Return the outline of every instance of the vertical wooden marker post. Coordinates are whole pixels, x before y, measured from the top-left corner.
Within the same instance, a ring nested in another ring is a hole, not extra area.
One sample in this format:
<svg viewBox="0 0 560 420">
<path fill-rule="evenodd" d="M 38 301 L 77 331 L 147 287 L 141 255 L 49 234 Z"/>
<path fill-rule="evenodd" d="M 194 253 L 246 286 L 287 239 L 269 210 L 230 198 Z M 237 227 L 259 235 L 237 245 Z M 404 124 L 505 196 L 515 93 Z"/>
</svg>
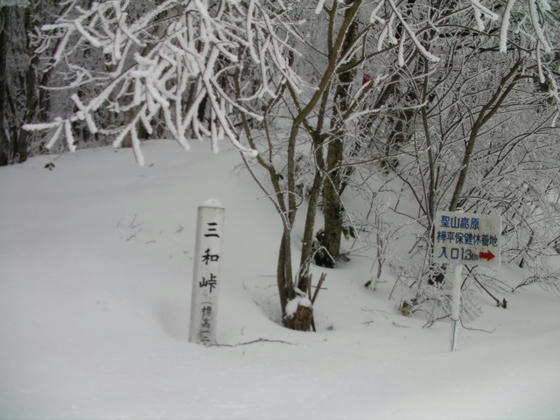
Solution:
<svg viewBox="0 0 560 420">
<path fill-rule="evenodd" d="M 198 207 L 192 286 L 191 313 L 189 336 L 190 342 L 208 345 L 215 344 L 216 340 L 217 303 L 219 287 L 221 280 L 220 265 L 221 267 L 224 215 L 225 211 L 218 200 L 212 199 L 207 201 Z"/>
</svg>

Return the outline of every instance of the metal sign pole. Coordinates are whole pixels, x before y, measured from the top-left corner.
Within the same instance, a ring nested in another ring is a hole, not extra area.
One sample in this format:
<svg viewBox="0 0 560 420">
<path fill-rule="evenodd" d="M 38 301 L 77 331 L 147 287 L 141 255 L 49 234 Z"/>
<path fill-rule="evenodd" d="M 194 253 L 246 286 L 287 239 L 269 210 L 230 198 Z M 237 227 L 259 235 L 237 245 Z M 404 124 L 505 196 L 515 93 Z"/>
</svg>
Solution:
<svg viewBox="0 0 560 420">
<path fill-rule="evenodd" d="M 451 317 L 452 321 L 451 340 L 451 350 L 452 352 L 456 350 L 457 343 L 459 331 L 460 311 L 461 294 L 462 272 L 462 264 L 457 264 L 454 268 L 455 273 L 454 274 L 453 284 L 452 299 Z"/>
</svg>

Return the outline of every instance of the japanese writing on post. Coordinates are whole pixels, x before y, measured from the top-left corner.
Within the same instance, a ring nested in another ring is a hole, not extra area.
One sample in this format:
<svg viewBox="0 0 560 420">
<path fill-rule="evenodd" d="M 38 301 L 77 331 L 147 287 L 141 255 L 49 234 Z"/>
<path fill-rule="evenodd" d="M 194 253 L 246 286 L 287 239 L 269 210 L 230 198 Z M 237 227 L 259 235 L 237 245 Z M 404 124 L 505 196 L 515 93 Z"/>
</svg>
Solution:
<svg viewBox="0 0 560 420">
<path fill-rule="evenodd" d="M 500 265 L 500 247 L 501 221 L 499 215 L 490 215 L 470 214 L 459 212 L 447 212 L 439 211 L 434 222 L 434 250 L 433 254 L 434 260 L 441 263 L 462 264 L 475 264 Z"/>
<path fill-rule="evenodd" d="M 216 222 L 208 222 L 207 225 L 206 233 L 203 235 L 206 237 L 214 237 L 219 238 L 220 236 L 217 231 L 218 231 L 218 223 Z"/>
<path fill-rule="evenodd" d="M 206 344 L 212 342 L 212 320 L 213 306 L 212 302 L 202 302 L 200 313 L 201 317 L 200 330 L 199 329 L 198 337 L 200 342 Z"/>
<path fill-rule="evenodd" d="M 216 312 L 218 290 L 221 276 L 220 270 L 224 209 L 220 207 L 203 206 L 199 207 L 194 267 L 193 272 L 193 282 L 191 316 L 190 341 L 205 344 L 215 344 L 216 328 Z"/>
<path fill-rule="evenodd" d="M 218 263 L 220 256 L 218 252 L 211 249 L 211 246 L 216 247 L 215 241 L 208 241 L 204 241 L 209 243 L 201 257 L 201 264 L 207 268 L 207 270 L 201 270 L 201 277 L 199 280 L 199 288 L 207 288 L 209 293 L 211 294 L 217 286 L 218 278 L 217 271 L 218 265 L 213 263 Z M 204 234 L 204 238 L 220 238 L 219 230 L 219 224 L 216 222 L 206 222 L 206 230 Z"/>
</svg>

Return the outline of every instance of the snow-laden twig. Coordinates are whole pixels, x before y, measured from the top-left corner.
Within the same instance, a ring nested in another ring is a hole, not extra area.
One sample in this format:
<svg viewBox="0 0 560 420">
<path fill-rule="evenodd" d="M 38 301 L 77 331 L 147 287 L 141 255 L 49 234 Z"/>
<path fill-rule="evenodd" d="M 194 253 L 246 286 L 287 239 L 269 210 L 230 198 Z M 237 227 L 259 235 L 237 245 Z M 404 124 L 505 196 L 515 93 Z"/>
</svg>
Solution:
<svg viewBox="0 0 560 420">
<path fill-rule="evenodd" d="M 403 17 L 394 3 L 393 0 L 388 0 L 389 3 L 394 14 L 402 25 L 408 35 L 418 50 L 428 61 L 435 62 L 439 62 L 440 58 L 431 53 L 423 46 L 421 42 L 417 37 L 415 33 Z"/>
<path fill-rule="evenodd" d="M 539 15 L 537 8 L 536 0 L 529 0 L 529 5 L 531 21 L 537 37 L 545 51 L 545 52 L 550 53 L 552 49 L 548 41 L 545 36 L 542 26 L 540 22 Z"/>
<path fill-rule="evenodd" d="M 508 30 L 510 25 L 511 13 L 516 0 L 508 0 L 504 13 L 502 17 L 502 21 L 500 31 L 500 52 L 505 53 L 507 52 Z"/>
<path fill-rule="evenodd" d="M 75 2 L 54 24 L 42 26 L 43 33 L 56 43 L 53 64 L 62 66 L 66 63 L 74 78 L 69 87 L 90 87 L 95 94 L 71 97 L 77 110 L 54 122 L 25 125 L 26 130 L 56 130 L 49 143 L 51 147 L 64 133 L 69 150 L 75 150 L 75 143 L 72 133 L 72 123 L 84 120 L 91 133 L 103 132 L 101 121 L 94 118 L 96 113 L 108 111 L 114 115 L 112 131 L 115 136 L 114 146 L 118 147 L 126 136 L 130 136 L 137 161 L 143 162 L 138 129 L 142 127 L 150 134 L 162 119 L 165 123 L 165 128 L 184 148 L 188 149 L 187 131 L 191 130 L 191 137 L 202 139 L 211 135 L 213 150 L 217 151 L 219 141 L 225 137 L 242 152 L 254 155 L 256 151 L 242 145 L 234 127 L 231 110 L 245 114 L 258 121 L 263 117 L 250 106 L 264 95 L 274 97 L 278 85 L 288 83 L 298 92 L 301 81 L 289 64 L 288 55 L 294 52 L 288 38 L 294 34 L 283 5 L 267 0 L 252 0 L 246 3 L 232 3 L 215 14 L 210 13 L 207 1 L 198 0 L 182 3 L 172 0 L 164 1 L 153 9 L 134 18 L 125 10 L 132 3 L 120 0 L 110 0 L 82 10 Z M 99 50 L 106 58 L 106 70 L 93 77 L 88 69 L 73 62 L 75 54 L 84 42 L 90 48 Z M 255 65 L 260 71 L 260 77 L 240 94 L 235 94 L 228 88 L 227 77 Z M 210 105 L 210 121 L 205 121 L 198 109 L 204 102 Z"/>
<path fill-rule="evenodd" d="M 379 17 L 377 13 L 378 13 L 379 9 L 383 6 L 384 2 L 385 1 L 381 0 L 373 9 L 370 15 L 370 23 L 374 23 L 377 22 L 383 25 L 386 23 L 385 19 Z"/>
<path fill-rule="evenodd" d="M 474 9 L 479 12 L 483 15 L 488 17 L 490 20 L 495 21 L 499 20 L 499 16 L 495 13 L 486 7 L 481 4 L 479 0 L 470 0 L 471 3 Z"/>
<path fill-rule="evenodd" d="M 398 51 L 398 66 L 400 67 L 404 67 L 405 63 L 405 57 L 404 59 L 405 50 L 404 52 L 405 46 L 406 35 L 407 34 L 403 33 L 400 40 Z"/>
<path fill-rule="evenodd" d="M 315 10 L 315 14 L 320 14 L 324 7 L 325 1 L 327 0 L 318 0 L 317 3 Z"/>
</svg>

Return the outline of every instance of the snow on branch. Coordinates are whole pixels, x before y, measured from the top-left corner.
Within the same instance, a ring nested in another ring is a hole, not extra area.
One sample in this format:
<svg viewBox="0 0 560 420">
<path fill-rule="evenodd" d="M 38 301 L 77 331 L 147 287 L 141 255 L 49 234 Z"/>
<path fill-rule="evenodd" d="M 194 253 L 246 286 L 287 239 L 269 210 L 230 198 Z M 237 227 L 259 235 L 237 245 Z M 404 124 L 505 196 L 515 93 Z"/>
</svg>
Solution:
<svg viewBox="0 0 560 420">
<path fill-rule="evenodd" d="M 427 60 L 435 63 L 440 61 L 440 58 L 436 56 L 431 53 L 423 46 L 421 41 L 419 40 L 411 26 L 409 25 L 393 2 L 393 0 L 389 0 L 388 2 L 392 10 L 398 21 L 402 26 L 407 34 L 411 39 L 413 43 L 418 50 Z M 404 47 L 404 43 L 400 41 L 399 54 L 399 58 L 398 62 L 400 66 L 404 65 L 403 51 Z"/>
<path fill-rule="evenodd" d="M 554 41 L 558 43 L 558 21 L 549 0 L 508 0 L 501 18 L 499 50 L 504 54 L 508 52 L 509 37 L 514 33 L 517 39 L 516 44 L 522 44 L 532 57 L 536 64 L 538 80 L 542 85 L 547 86 L 548 93 L 551 99 L 555 104 L 560 114 L 560 94 L 558 86 L 558 76 L 557 63 L 558 45 L 553 45 Z"/>
<path fill-rule="evenodd" d="M 529 5 L 531 21 L 537 37 L 541 46 L 544 48 L 545 52 L 549 53 L 552 50 L 545 36 L 543 29 L 541 25 L 541 21 L 539 17 L 539 12 L 537 9 L 536 0 L 529 0 Z"/>
<path fill-rule="evenodd" d="M 246 2 L 198 0 L 179 2 L 175 0 L 164 1 L 153 9 L 136 16 L 131 2 L 123 0 L 110 0 L 103 2 L 93 2 L 89 9 L 82 9 L 75 0 L 70 3 L 64 14 L 53 23 L 42 27 L 43 42 L 55 45 L 51 66 L 63 67 L 74 76 L 69 88 L 80 89 L 80 95 L 73 93 L 74 112 L 49 123 L 29 124 L 24 127 L 28 130 L 55 130 L 47 146 L 52 147 L 64 132 L 69 150 L 76 149 L 71 127 L 74 122 L 85 121 L 90 132 L 111 132 L 115 137 L 114 145 L 118 146 L 127 138 L 131 141 L 137 160 L 142 163 L 139 132 L 151 133 L 159 121 L 164 121 L 166 131 L 184 147 L 188 149 L 188 137 L 202 139 L 210 136 L 213 150 L 217 150 L 219 141 L 225 137 L 241 151 L 252 154 L 257 152 L 241 144 L 235 129 L 232 110 L 260 120 L 259 111 L 251 109 L 250 102 L 262 96 L 274 96 L 277 86 L 289 82 L 297 91 L 300 80 L 289 65 L 288 56 L 292 51 L 287 38 L 294 32 L 282 3 L 271 0 L 251 0 Z M 258 76 L 240 92 L 233 92 L 229 78 L 250 68 L 257 68 Z M 96 50 L 105 61 L 102 69 L 89 62 L 76 64 L 76 51 L 86 44 L 88 49 Z M 107 111 L 112 114 L 110 130 L 103 131 Z M 203 103 L 209 105 L 210 113 L 198 112 Z M 83 94 L 85 84 L 90 95 Z M 87 66 L 96 66 L 94 71 Z"/>
<path fill-rule="evenodd" d="M 500 52 L 505 53 L 507 52 L 508 30 L 510 25 L 511 13 L 516 0 L 508 0 L 502 19 L 500 34 Z"/>
<path fill-rule="evenodd" d="M 483 20 L 483 16 L 487 17 L 493 21 L 499 21 L 499 16 L 495 13 L 486 7 L 481 4 L 479 0 L 470 0 L 471 3 L 474 10 L 476 22 L 480 31 L 483 31 L 485 27 Z"/>
<path fill-rule="evenodd" d="M 315 10 L 315 14 L 320 14 L 324 7 L 325 1 L 326 0 L 318 0 L 317 3 Z"/>
<path fill-rule="evenodd" d="M 370 23 L 374 23 L 377 22 L 383 25 L 387 22 L 382 18 L 378 16 L 378 13 L 380 9 L 383 5 L 385 1 L 380 1 L 373 9 L 370 15 Z"/>
<path fill-rule="evenodd" d="M 542 48 L 546 54 L 552 52 L 552 44 L 545 34 L 552 29 L 551 25 L 557 25 L 557 21 L 550 12 L 552 10 L 548 0 L 508 0 L 501 19 L 500 36 L 500 51 L 506 54 L 509 34 L 513 33 L 521 35 L 531 41 L 535 50 Z"/>
</svg>

